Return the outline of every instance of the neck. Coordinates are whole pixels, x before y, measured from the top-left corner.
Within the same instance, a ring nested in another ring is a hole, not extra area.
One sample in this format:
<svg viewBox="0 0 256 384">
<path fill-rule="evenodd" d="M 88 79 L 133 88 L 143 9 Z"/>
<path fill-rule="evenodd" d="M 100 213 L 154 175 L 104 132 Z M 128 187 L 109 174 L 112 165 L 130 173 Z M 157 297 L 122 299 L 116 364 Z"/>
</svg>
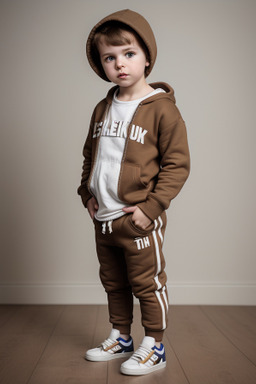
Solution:
<svg viewBox="0 0 256 384">
<path fill-rule="evenodd" d="M 143 79 L 144 81 L 137 84 L 131 87 L 119 87 L 119 91 L 117 97 L 118 100 L 123 101 L 130 101 L 138 99 L 145 96 L 154 90 L 150 85 L 146 83 L 145 79 Z"/>
</svg>

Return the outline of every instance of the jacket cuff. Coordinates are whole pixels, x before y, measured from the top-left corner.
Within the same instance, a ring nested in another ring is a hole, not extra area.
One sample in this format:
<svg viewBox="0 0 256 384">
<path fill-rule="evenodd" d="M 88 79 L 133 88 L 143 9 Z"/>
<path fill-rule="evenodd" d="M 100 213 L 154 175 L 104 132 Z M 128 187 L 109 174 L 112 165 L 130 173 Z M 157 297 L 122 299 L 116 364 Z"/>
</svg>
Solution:
<svg viewBox="0 0 256 384">
<path fill-rule="evenodd" d="M 92 196 L 88 190 L 87 188 L 78 188 L 77 193 L 81 196 L 82 202 L 85 208 L 86 208 L 86 205 L 88 201 Z"/>
<path fill-rule="evenodd" d="M 158 203 L 158 201 L 151 197 L 147 197 L 149 198 L 144 202 L 137 204 L 136 204 L 143 212 L 146 216 L 147 216 L 153 221 L 159 217 L 165 209 Z"/>
</svg>

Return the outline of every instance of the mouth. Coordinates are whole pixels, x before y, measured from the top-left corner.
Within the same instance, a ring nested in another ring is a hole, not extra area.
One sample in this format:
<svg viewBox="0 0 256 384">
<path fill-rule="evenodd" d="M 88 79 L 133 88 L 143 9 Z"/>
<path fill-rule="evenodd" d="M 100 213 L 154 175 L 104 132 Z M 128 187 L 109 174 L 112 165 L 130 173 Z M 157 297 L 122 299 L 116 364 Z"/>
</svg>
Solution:
<svg viewBox="0 0 256 384">
<path fill-rule="evenodd" d="M 125 73 L 120 73 L 118 76 L 118 78 L 124 79 L 127 78 L 128 75 Z"/>
</svg>

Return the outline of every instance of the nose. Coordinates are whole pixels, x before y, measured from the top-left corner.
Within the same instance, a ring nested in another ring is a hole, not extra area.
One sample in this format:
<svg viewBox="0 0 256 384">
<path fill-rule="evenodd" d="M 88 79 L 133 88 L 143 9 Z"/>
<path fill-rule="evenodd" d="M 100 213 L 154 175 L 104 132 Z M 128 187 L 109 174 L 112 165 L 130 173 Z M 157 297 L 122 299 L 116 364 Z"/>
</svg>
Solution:
<svg viewBox="0 0 256 384">
<path fill-rule="evenodd" d="M 116 60 L 116 68 L 118 69 L 122 69 L 120 68 L 124 67 L 124 65 L 123 61 L 121 57 L 117 57 Z"/>
</svg>

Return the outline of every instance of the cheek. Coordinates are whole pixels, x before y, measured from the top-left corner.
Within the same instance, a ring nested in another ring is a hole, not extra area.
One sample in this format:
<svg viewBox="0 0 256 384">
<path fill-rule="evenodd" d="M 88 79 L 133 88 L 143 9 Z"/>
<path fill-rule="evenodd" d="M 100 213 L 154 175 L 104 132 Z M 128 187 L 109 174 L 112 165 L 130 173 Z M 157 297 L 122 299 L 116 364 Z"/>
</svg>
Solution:
<svg viewBox="0 0 256 384">
<path fill-rule="evenodd" d="M 104 71 L 109 73 L 111 70 L 111 64 L 110 66 L 108 62 L 108 64 L 104 63 L 103 62 L 102 66 L 104 70 Z"/>
</svg>

